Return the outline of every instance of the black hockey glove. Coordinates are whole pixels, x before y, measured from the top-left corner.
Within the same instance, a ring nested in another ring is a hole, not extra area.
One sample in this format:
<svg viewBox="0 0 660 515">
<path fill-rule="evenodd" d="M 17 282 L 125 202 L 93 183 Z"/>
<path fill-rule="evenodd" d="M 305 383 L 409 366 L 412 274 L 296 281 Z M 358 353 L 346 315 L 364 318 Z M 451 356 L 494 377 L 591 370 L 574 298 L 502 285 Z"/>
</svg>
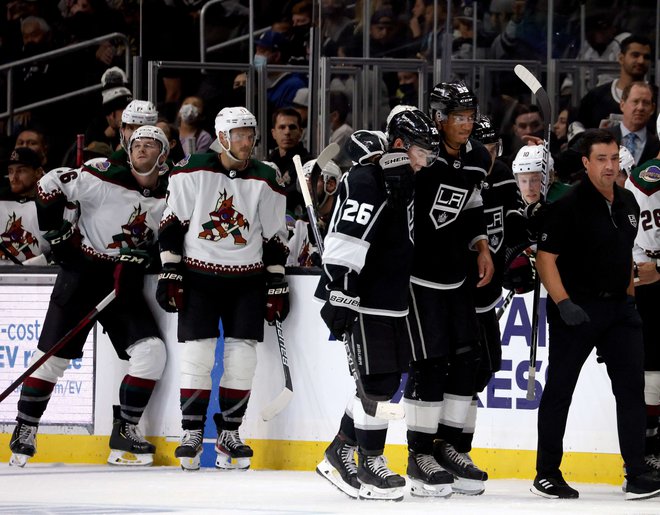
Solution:
<svg viewBox="0 0 660 515">
<path fill-rule="evenodd" d="M 182 309 L 183 305 L 183 276 L 181 270 L 181 265 L 178 263 L 165 263 L 158 278 L 156 297 L 158 304 L 167 312 L 174 313 Z"/>
<path fill-rule="evenodd" d="M 288 284 L 283 275 L 279 274 L 269 274 L 267 280 L 267 294 L 265 319 L 269 325 L 274 325 L 277 320 L 284 321 L 289 313 L 289 289 Z"/>
<path fill-rule="evenodd" d="M 81 240 L 79 232 L 75 229 L 69 221 L 64 220 L 60 228 L 49 231 L 44 234 L 44 239 L 49 242 L 51 251 L 51 257 L 54 262 L 64 268 L 73 269 L 77 268 L 82 262 L 82 255 L 80 247 Z"/>
<path fill-rule="evenodd" d="M 407 153 L 401 151 L 399 152 L 391 152 L 383 154 L 379 162 L 380 167 L 383 171 L 388 206 L 395 208 L 407 207 L 413 197 L 414 189 L 414 174 Z"/>
<path fill-rule="evenodd" d="M 145 270 L 151 263 L 151 256 L 146 249 L 140 249 L 122 248 L 114 271 L 114 288 L 118 296 L 127 292 L 141 291 L 143 287 Z"/>
<path fill-rule="evenodd" d="M 557 304 L 561 317 L 565 324 L 569 326 L 577 326 L 586 322 L 590 322 L 590 318 L 586 312 L 578 305 L 574 303 L 571 299 L 565 299 Z"/>
<path fill-rule="evenodd" d="M 506 289 L 514 291 L 517 294 L 522 294 L 530 292 L 534 290 L 535 276 L 536 272 L 527 255 L 523 254 L 513 259 L 504 274 L 502 286 Z"/>
<path fill-rule="evenodd" d="M 547 211 L 547 204 L 543 201 L 537 201 L 527 205 L 524 209 L 524 215 L 527 220 L 527 227 L 528 238 L 530 242 L 536 242 L 543 226 L 544 217 Z"/>
<path fill-rule="evenodd" d="M 321 316 L 332 334 L 338 340 L 344 340 L 345 333 L 349 332 L 357 320 L 360 303 L 360 298 L 338 290 L 329 291 L 329 296 L 328 300 L 321 309 Z"/>
</svg>

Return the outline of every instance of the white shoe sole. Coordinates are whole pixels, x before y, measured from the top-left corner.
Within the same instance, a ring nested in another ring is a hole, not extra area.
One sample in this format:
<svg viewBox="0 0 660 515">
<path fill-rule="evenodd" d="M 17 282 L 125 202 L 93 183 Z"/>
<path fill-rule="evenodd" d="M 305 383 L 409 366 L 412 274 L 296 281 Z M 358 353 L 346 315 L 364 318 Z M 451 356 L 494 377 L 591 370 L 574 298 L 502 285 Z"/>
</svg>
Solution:
<svg viewBox="0 0 660 515">
<path fill-rule="evenodd" d="M 108 464 L 116 466 L 136 466 L 145 467 L 153 465 L 153 454 L 134 454 L 126 451 L 116 450 L 111 450 L 107 462 Z"/>
<path fill-rule="evenodd" d="M 407 476 L 411 486 L 410 491 L 411 495 L 417 497 L 427 497 L 450 498 L 453 492 L 453 483 L 437 484 L 429 484 L 417 479 Z"/>
<path fill-rule="evenodd" d="M 624 496 L 625 500 L 641 500 L 648 499 L 660 496 L 660 489 L 651 492 L 643 493 L 639 494 L 631 492 L 626 492 Z"/>
<path fill-rule="evenodd" d="M 370 500 L 386 500 L 398 502 L 403 500 L 404 496 L 404 488 L 402 487 L 381 489 L 372 485 L 368 485 L 363 483 L 360 488 L 359 493 L 359 499 Z"/>
<path fill-rule="evenodd" d="M 328 480 L 331 484 L 350 497 L 356 500 L 359 496 L 359 489 L 352 486 L 344 481 L 337 469 L 331 465 L 327 459 L 325 459 L 317 465 L 316 470 L 318 474 Z"/>
</svg>

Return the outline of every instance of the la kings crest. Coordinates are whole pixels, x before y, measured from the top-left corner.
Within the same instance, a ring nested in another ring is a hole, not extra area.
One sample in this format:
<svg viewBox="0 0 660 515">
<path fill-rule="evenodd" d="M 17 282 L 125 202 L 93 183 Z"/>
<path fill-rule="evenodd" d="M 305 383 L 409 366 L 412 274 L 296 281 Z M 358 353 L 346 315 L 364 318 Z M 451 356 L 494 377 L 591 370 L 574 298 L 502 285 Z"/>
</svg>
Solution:
<svg viewBox="0 0 660 515">
<path fill-rule="evenodd" d="M 487 224 L 487 234 L 489 247 L 492 253 L 497 253 L 502 245 L 504 237 L 504 227 L 503 222 L 504 216 L 503 211 L 503 207 L 499 206 L 491 209 L 484 209 L 484 213 Z"/>
<path fill-rule="evenodd" d="M 466 202 L 469 193 L 464 189 L 458 188 L 448 185 L 442 184 L 439 188 L 434 202 L 429 213 L 434 225 L 437 230 L 452 223 L 457 218 Z"/>
</svg>

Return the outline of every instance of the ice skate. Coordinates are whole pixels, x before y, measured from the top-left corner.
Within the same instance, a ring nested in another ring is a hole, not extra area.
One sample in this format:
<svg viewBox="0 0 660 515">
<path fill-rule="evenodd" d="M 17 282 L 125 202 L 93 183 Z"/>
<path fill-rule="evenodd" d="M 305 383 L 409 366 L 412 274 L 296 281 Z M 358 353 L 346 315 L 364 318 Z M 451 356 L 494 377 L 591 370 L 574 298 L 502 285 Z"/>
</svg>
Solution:
<svg viewBox="0 0 660 515">
<path fill-rule="evenodd" d="M 358 460 L 359 462 L 357 475 L 361 484 L 359 494 L 359 499 L 388 500 L 399 501 L 403 500 L 405 483 L 405 479 L 388 468 L 386 460 L 383 455 L 369 456 L 364 455 L 358 452 Z"/>
<path fill-rule="evenodd" d="M 181 444 L 175 449 L 175 457 L 179 458 L 181 467 L 184 470 L 194 471 L 200 469 L 200 458 L 203 448 L 203 429 L 193 429 L 191 430 L 185 430 L 181 440 Z"/>
<path fill-rule="evenodd" d="M 415 453 L 410 450 L 408 461 L 407 474 L 411 484 L 411 495 L 419 497 L 441 497 L 446 498 L 450 497 L 453 491 L 454 476 L 439 465 L 432 455 Z"/>
<path fill-rule="evenodd" d="M 220 431 L 216 442 L 215 449 L 218 455 L 216 460 L 215 467 L 221 469 L 232 469 L 245 470 L 250 467 L 250 459 L 253 455 L 253 450 L 240 439 L 238 429 L 234 430 L 229 430 L 225 429 Z"/>
<path fill-rule="evenodd" d="M 454 477 L 453 492 L 466 495 L 481 495 L 485 490 L 485 482 L 488 478 L 488 474 L 484 471 L 478 468 L 473 462 L 468 453 L 460 453 L 450 444 L 443 441 L 435 445 L 434 452 L 434 456 L 439 465 L 451 473 Z"/>
<path fill-rule="evenodd" d="M 110 465 L 127 466 L 151 466 L 153 463 L 153 456 L 156 449 L 154 445 L 147 441 L 141 433 L 136 424 L 132 424 L 120 418 L 120 411 L 119 406 L 114 406 L 114 416 L 112 434 L 111 433 L 109 444 L 111 451 L 107 461 Z"/>
<path fill-rule="evenodd" d="M 28 460 L 36 454 L 36 440 L 37 426 L 31 426 L 19 421 L 14 430 L 10 442 L 10 449 L 12 452 L 9 463 L 10 466 L 20 467 L 24 467 Z"/>
<path fill-rule="evenodd" d="M 345 442 L 337 435 L 326 450 L 324 459 L 317 465 L 316 469 L 317 473 L 329 481 L 340 490 L 352 498 L 358 498 L 359 494 L 360 486 L 357 475 L 357 466 L 355 460 L 356 447 Z"/>
</svg>

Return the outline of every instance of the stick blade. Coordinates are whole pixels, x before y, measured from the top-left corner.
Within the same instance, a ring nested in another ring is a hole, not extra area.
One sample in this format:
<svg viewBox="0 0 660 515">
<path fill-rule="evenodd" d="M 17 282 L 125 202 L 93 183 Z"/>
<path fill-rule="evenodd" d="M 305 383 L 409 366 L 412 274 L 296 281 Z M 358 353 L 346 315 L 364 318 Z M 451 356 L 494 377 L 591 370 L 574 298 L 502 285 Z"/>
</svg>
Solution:
<svg viewBox="0 0 660 515">
<path fill-rule="evenodd" d="M 268 421 L 272 419 L 285 409 L 290 402 L 293 396 L 293 391 L 285 387 L 276 398 L 267 405 L 261 410 L 261 416 L 264 421 Z"/>
<path fill-rule="evenodd" d="M 536 94 L 537 91 L 542 88 L 542 86 L 538 79 L 533 75 L 529 69 L 522 65 L 519 64 L 514 67 L 514 72 L 522 82 L 524 82 L 532 92 L 532 93 Z"/>
<path fill-rule="evenodd" d="M 321 170 L 326 166 L 328 162 L 334 158 L 338 154 L 340 150 L 340 146 L 336 142 L 332 142 L 327 146 L 323 149 L 317 158 L 316 163 Z"/>
</svg>

